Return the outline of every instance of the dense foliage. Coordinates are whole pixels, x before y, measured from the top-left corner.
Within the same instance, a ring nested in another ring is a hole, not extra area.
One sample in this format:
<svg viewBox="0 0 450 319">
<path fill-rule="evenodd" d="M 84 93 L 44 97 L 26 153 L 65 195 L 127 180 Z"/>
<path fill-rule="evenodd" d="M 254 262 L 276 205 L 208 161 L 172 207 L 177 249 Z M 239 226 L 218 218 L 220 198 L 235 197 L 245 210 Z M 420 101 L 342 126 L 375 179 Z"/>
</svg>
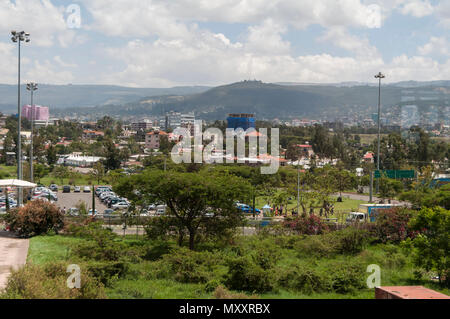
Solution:
<svg viewBox="0 0 450 319">
<path fill-rule="evenodd" d="M 6 215 L 5 220 L 11 231 L 16 232 L 19 236 L 28 237 L 47 233 L 51 231 L 57 232 L 64 227 L 64 213 L 55 205 L 43 200 L 38 200 L 36 201 L 28 202 L 25 206 L 17 209 L 13 209 Z"/>
</svg>

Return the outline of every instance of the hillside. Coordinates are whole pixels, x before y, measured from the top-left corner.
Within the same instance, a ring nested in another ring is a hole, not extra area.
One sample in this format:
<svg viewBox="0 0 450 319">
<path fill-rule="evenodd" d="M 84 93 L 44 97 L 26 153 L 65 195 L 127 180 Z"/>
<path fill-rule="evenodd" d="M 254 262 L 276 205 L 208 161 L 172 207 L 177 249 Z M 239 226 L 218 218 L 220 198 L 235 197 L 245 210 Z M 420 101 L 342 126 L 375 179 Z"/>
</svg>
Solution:
<svg viewBox="0 0 450 319">
<path fill-rule="evenodd" d="M 225 119 L 227 114 L 242 112 L 255 113 L 258 119 L 288 118 L 297 117 L 323 118 L 332 120 L 349 114 L 355 114 L 366 116 L 376 111 L 378 99 L 378 87 L 373 85 L 350 83 L 319 85 L 291 83 L 285 84 L 273 84 L 256 81 L 245 81 L 212 88 L 202 87 L 182 87 L 166 89 L 143 89 L 108 86 L 42 86 L 38 92 L 37 103 L 50 106 L 53 116 L 82 116 L 94 118 L 102 117 L 106 114 L 124 119 L 163 114 L 165 111 L 194 112 L 198 118 L 210 120 Z M 450 81 L 440 81 L 438 82 L 406 82 L 384 85 L 382 89 L 382 104 L 385 111 L 399 105 L 415 104 L 425 112 L 430 105 L 435 105 L 441 110 L 450 102 Z M 7 98 L 13 101 L 11 110 L 15 110 L 16 91 Z M 5 99 L 2 93 L 0 100 L 0 106 L 4 103 Z M 0 95 L 3 86 L 0 85 Z"/>
<path fill-rule="evenodd" d="M 38 104 L 48 106 L 52 109 L 58 108 L 83 107 L 89 107 L 114 104 L 119 105 L 131 102 L 147 97 L 161 95 L 171 95 L 176 94 L 185 95 L 207 91 L 208 87 L 195 86 L 191 87 L 157 88 L 131 88 L 118 86 L 102 85 L 57 85 L 39 84 L 39 88 L 35 95 L 35 103 Z M 17 112 L 17 85 L 10 85 L 0 84 L 0 112 L 9 113 Z M 22 104 L 29 103 L 29 92 L 26 91 L 25 85 L 21 85 Z"/>
</svg>

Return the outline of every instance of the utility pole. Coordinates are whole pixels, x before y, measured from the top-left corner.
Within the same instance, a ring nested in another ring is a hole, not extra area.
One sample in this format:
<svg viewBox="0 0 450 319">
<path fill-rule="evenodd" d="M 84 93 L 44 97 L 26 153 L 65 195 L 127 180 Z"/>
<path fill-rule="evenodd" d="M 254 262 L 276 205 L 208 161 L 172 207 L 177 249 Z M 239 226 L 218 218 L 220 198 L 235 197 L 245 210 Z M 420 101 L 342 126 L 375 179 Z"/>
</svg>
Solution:
<svg viewBox="0 0 450 319">
<path fill-rule="evenodd" d="M 38 89 L 37 84 L 38 83 L 31 82 L 27 84 L 27 90 L 29 90 L 31 94 L 31 134 L 30 155 L 30 182 L 34 183 L 34 179 L 33 160 L 34 160 L 33 155 L 33 149 L 34 131 L 35 111 L 34 113 L 35 107 L 33 103 L 33 93 Z"/>
<path fill-rule="evenodd" d="M 21 118 L 20 95 L 21 71 L 21 42 L 30 42 L 29 38 L 30 34 L 23 31 L 18 32 L 13 30 L 11 33 L 12 37 L 11 39 L 14 43 L 18 43 L 18 141 L 16 146 L 17 152 L 17 178 L 21 181 L 23 178 L 22 166 L 21 141 Z M 22 188 L 18 186 L 18 207 L 22 206 L 23 202 L 23 197 Z"/>
<path fill-rule="evenodd" d="M 300 158 L 298 158 L 297 163 L 297 216 L 299 216 L 300 196 L 300 173 L 299 164 Z"/>
<path fill-rule="evenodd" d="M 384 76 L 380 71 L 375 77 L 379 80 L 379 84 L 378 101 L 378 137 L 377 156 L 377 169 L 379 172 L 380 168 L 380 143 L 381 123 L 380 119 L 381 115 L 381 79 L 385 78 L 385 74 Z M 377 194 L 379 191 L 379 181 L 377 178 L 376 189 Z"/>
</svg>

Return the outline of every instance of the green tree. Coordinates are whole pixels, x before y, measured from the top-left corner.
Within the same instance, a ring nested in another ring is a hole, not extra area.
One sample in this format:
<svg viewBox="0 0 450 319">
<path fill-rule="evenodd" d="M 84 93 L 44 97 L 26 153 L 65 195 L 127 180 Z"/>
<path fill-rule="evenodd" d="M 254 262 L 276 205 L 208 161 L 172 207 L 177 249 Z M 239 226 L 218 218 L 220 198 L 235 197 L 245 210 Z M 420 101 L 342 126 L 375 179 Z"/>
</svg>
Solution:
<svg viewBox="0 0 450 319">
<path fill-rule="evenodd" d="M 417 216 L 410 221 L 410 227 L 415 230 L 422 232 L 411 242 L 415 250 L 415 256 L 414 260 L 416 265 L 423 268 L 428 271 L 432 270 L 437 272 L 440 283 L 443 283 L 442 279 L 445 278 L 445 283 L 449 288 L 450 284 L 450 242 L 449 238 L 450 230 L 450 211 L 442 208 L 424 208 L 419 212 Z"/>
<path fill-rule="evenodd" d="M 37 163 L 33 166 L 34 170 L 34 176 L 37 180 L 38 184 L 39 183 L 41 182 L 41 178 L 45 177 L 49 172 L 49 170 L 45 165 Z"/>
<path fill-rule="evenodd" d="M 165 172 L 156 170 L 146 170 L 141 174 L 124 177 L 114 186 L 114 190 L 119 194 L 128 198 L 137 204 L 160 202 L 166 203 L 168 209 L 165 218 L 169 218 L 171 227 L 175 228 L 180 238 L 185 232 L 189 237 L 189 247 L 192 251 L 200 233 L 204 237 L 216 237 L 225 236 L 242 222 L 243 216 L 237 210 L 234 202 L 246 198 L 250 192 L 250 187 L 246 181 L 237 177 L 199 173 L 181 173 L 169 171 Z"/>
<path fill-rule="evenodd" d="M 100 162 L 96 162 L 93 166 L 92 171 L 92 175 L 97 182 L 99 185 L 103 179 L 105 175 L 105 169 L 102 163 Z"/>
<path fill-rule="evenodd" d="M 70 171 L 69 171 L 68 167 L 64 166 L 56 166 L 53 171 L 52 174 L 55 178 L 59 179 L 61 184 L 63 184 L 65 178 L 68 178 L 69 176 Z"/>
<path fill-rule="evenodd" d="M 122 159 L 121 155 L 119 151 L 116 147 L 114 143 L 111 139 L 108 139 L 103 142 L 103 151 L 105 159 L 103 160 L 103 164 L 105 168 L 107 171 L 111 170 L 115 170 L 120 168 Z"/>
<path fill-rule="evenodd" d="M 393 198 L 403 190 L 403 186 L 402 182 L 397 180 L 388 178 L 385 176 L 381 176 L 379 179 L 379 194 L 382 199 L 391 199 Z"/>
<path fill-rule="evenodd" d="M 55 146 L 51 145 L 50 144 L 47 150 L 46 159 L 47 157 L 47 163 L 51 166 L 55 164 L 56 164 L 57 160 L 57 152 Z"/>
</svg>

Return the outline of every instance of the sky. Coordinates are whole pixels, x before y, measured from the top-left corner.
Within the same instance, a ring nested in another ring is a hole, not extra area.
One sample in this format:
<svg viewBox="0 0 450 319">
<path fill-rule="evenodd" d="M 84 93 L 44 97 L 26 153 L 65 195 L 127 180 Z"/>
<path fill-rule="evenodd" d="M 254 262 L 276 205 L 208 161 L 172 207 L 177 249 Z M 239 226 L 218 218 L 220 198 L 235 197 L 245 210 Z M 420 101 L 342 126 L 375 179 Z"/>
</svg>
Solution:
<svg viewBox="0 0 450 319">
<path fill-rule="evenodd" d="M 264 82 L 292 82 L 329 83 L 353 81 L 376 83 L 374 75 L 380 71 L 387 75 L 384 82 L 450 80 L 450 0 L 163 0 L 0 0 L 0 83 L 9 84 L 17 83 L 17 45 L 11 42 L 10 30 L 30 32 L 31 42 L 22 44 L 22 80 L 50 84 L 109 84 L 134 87 L 164 87 L 202 85 L 215 86 L 245 80 L 260 80 Z"/>
</svg>

